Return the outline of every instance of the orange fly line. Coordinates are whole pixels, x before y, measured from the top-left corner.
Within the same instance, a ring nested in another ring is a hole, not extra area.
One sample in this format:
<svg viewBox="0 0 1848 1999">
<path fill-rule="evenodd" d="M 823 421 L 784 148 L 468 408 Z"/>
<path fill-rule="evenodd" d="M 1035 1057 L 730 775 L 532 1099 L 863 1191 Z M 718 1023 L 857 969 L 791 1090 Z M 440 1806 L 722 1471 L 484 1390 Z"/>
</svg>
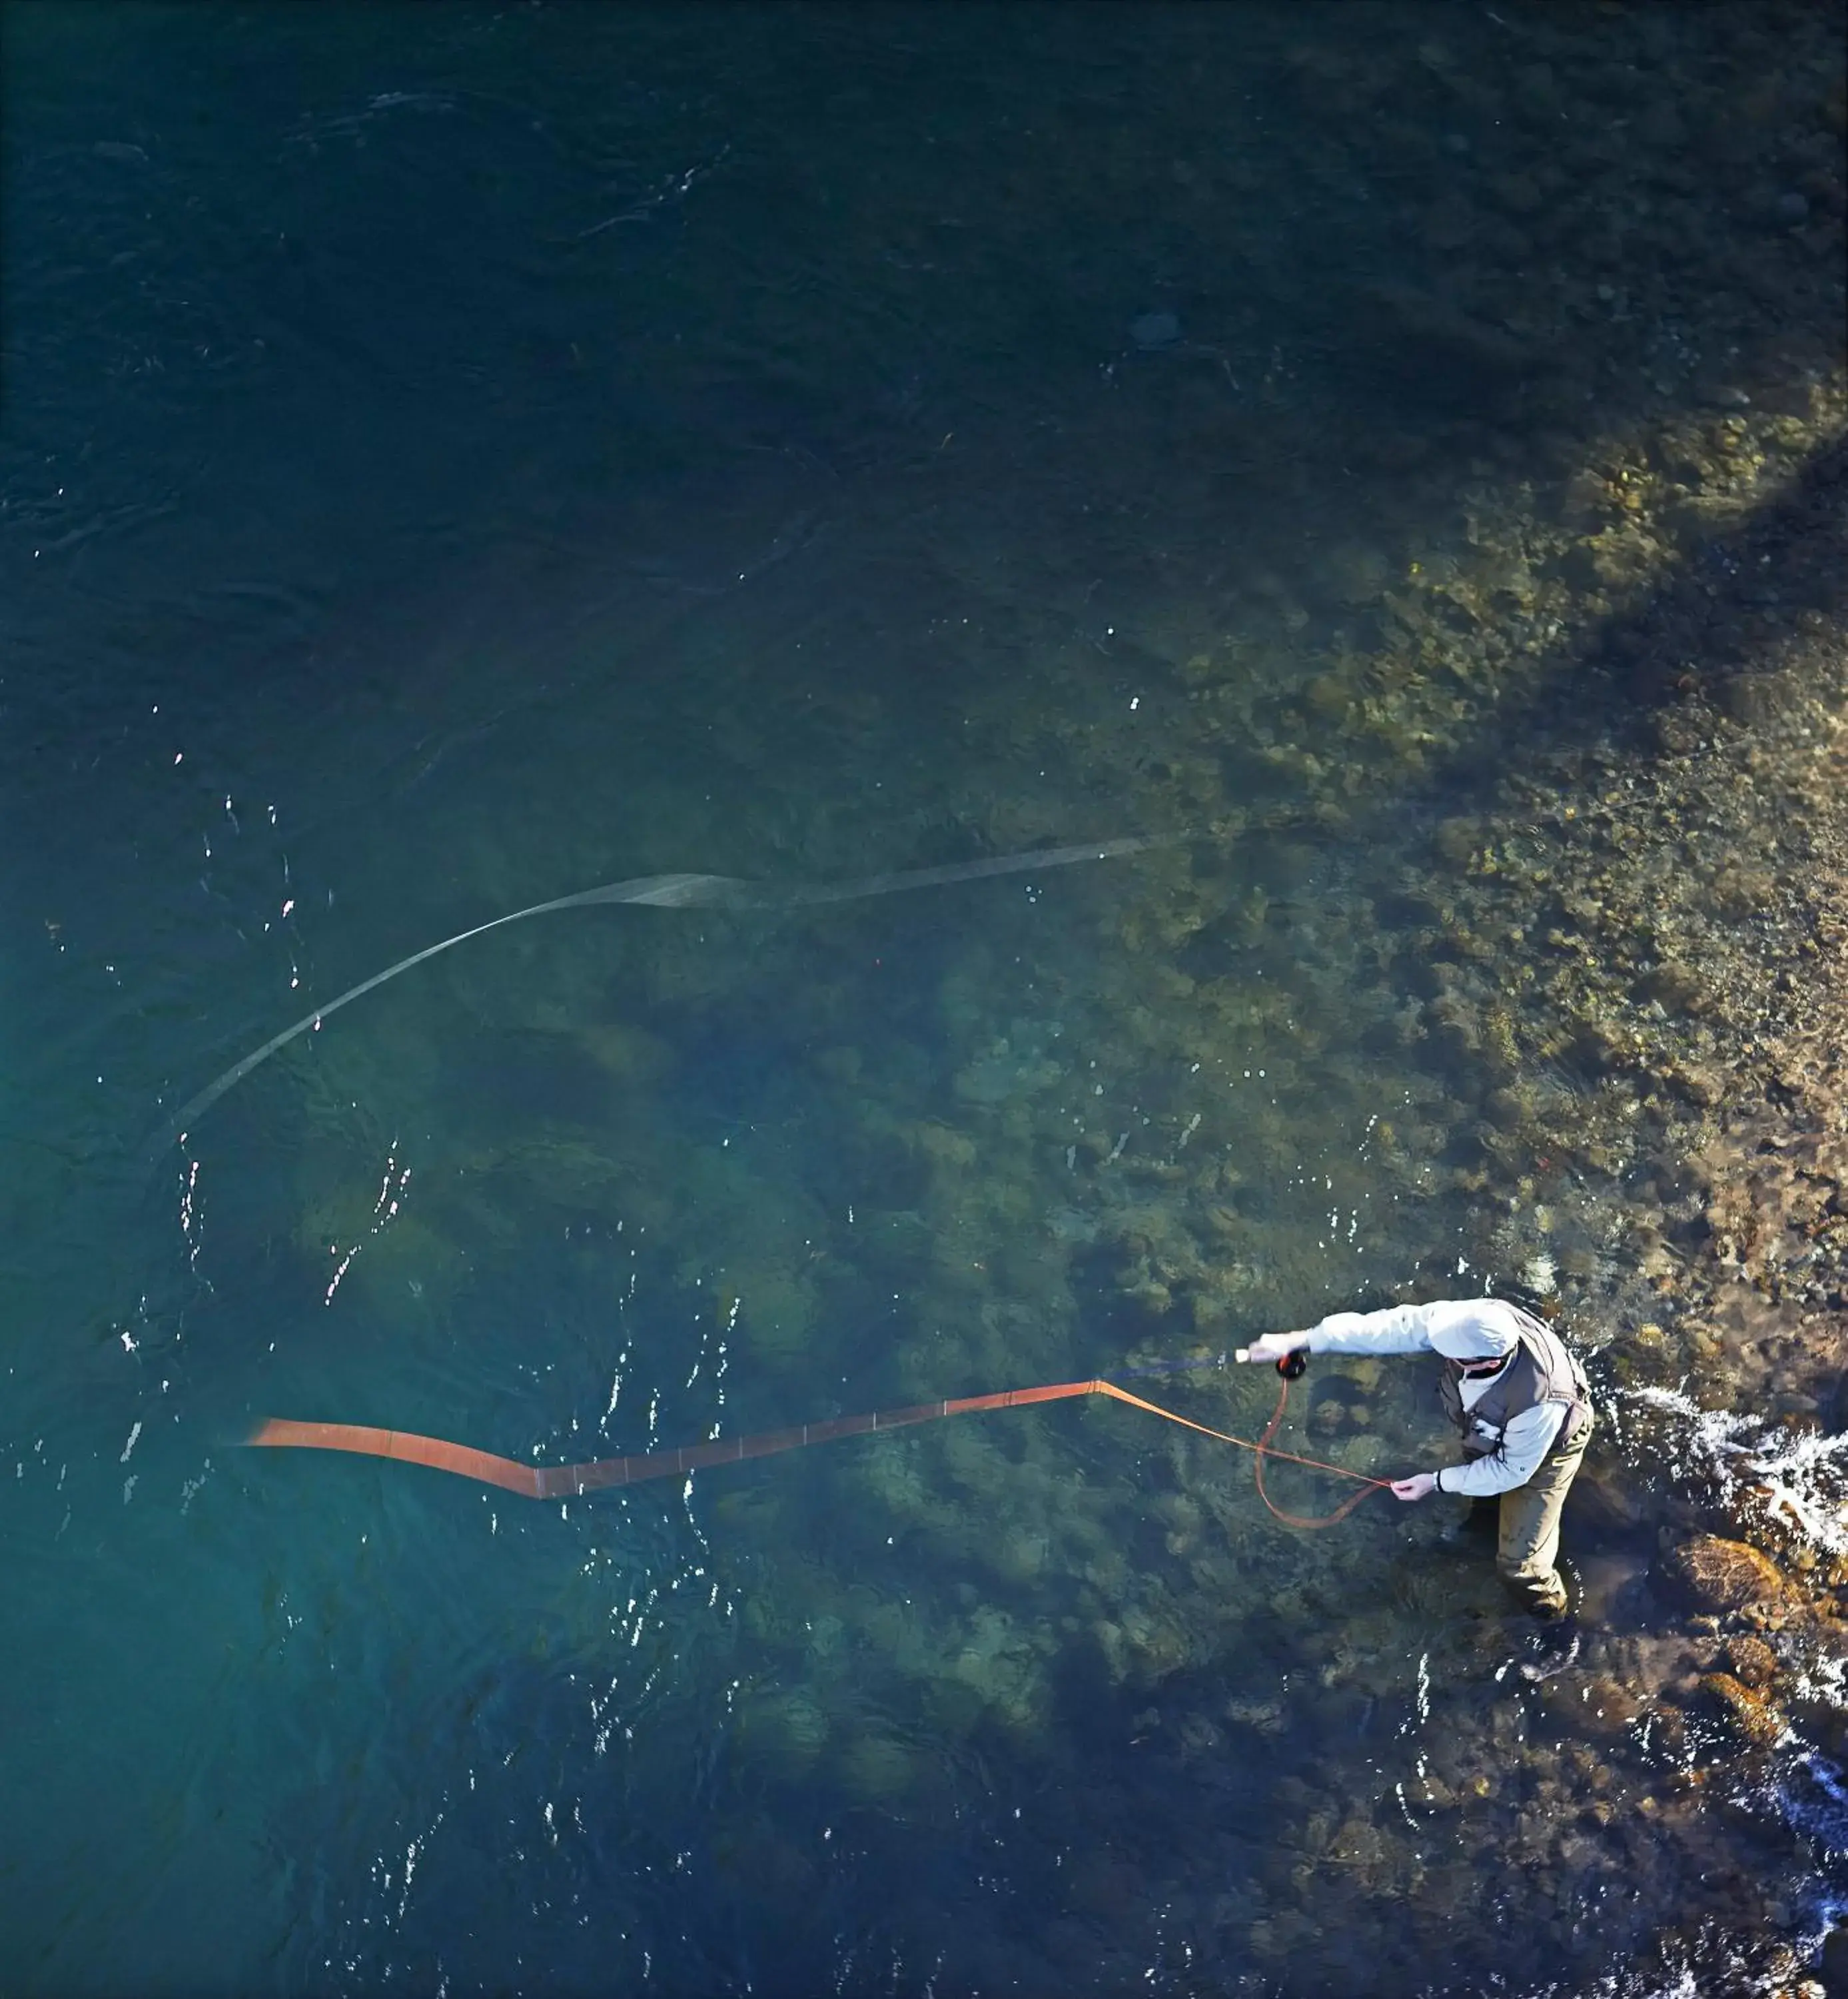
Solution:
<svg viewBox="0 0 1848 1999">
<path fill-rule="evenodd" d="M 1281 1380 L 1277 1406 L 1259 1441 L 1217 1430 L 1152 1403 L 1104 1379 L 1095 1378 L 936 1401 L 832 1419 L 786 1429 L 657 1451 L 559 1466 L 538 1467 L 452 1442 L 406 1432 L 343 1424 L 266 1419 L 245 1441 L 251 1446 L 327 1450 L 424 1465 L 533 1499 L 562 1498 L 771 1455 L 844 1437 L 890 1430 L 952 1416 L 1095 1395 L 1106 1397 L 1254 1454 L 1255 1486 L 1267 1509 L 1282 1523 L 1297 1528 L 1320 1528 L 1338 1523 L 1373 1491 L 1388 1489 L 1391 1481 L 1274 1447 L 1272 1441 L 1285 1414 L 1289 1383 Z M 1354 1481 L 1362 1488 L 1324 1516 L 1301 1516 L 1277 1507 L 1265 1488 L 1265 1467 L 1268 1457 Z"/>
</svg>

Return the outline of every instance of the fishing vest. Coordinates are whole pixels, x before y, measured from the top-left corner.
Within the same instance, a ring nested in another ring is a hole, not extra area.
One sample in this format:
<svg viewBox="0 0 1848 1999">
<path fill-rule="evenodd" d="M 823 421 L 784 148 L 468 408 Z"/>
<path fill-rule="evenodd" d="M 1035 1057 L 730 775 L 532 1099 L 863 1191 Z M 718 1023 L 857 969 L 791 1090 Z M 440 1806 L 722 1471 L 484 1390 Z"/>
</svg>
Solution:
<svg viewBox="0 0 1848 1999">
<path fill-rule="evenodd" d="M 1590 1391 L 1580 1363 L 1555 1334 L 1541 1322 L 1521 1312 L 1517 1348 L 1512 1358 L 1471 1408 L 1464 1408 L 1459 1374 L 1447 1364 L 1438 1384 L 1439 1398 L 1446 1416 L 1462 1436 L 1464 1456 L 1469 1460 L 1493 1454 L 1501 1445 L 1508 1422 L 1542 1401 L 1562 1404 L 1566 1410 L 1548 1458 L 1563 1457 L 1581 1446 L 1593 1422 Z"/>
</svg>

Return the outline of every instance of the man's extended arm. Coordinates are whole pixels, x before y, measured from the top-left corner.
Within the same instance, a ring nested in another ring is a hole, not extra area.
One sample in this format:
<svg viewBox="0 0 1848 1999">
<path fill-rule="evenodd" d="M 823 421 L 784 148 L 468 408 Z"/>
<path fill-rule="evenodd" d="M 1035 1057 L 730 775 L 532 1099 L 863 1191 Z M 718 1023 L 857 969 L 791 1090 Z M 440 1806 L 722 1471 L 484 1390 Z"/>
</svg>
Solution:
<svg viewBox="0 0 1848 1999">
<path fill-rule="evenodd" d="M 1432 1311 L 1448 1308 L 1441 1305 L 1407 1305 L 1368 1313 L 1340 1312 L 1329 1315 L 1313 1328 L 1293 1332 L 1265 1334 L 1237 1356 L 1253 1362 L 1274 1361 L 1296 1349 L 1315 1353 L 1392 1354 L 1418 1352 L 1429 1347 L 1428 1323 Z"/>
<path fill-rule="evenodd" d="M 1396 1306 L 1370 1312 L 1343 1311 L 1328 1315 L 1306 1332 L 1305 1344 L 1309 1352 L 1320 1353 L 1400 1354 L 1426 1350 L 1430 1347 L 1429 1328 L 1433 1312 L 1449 1308 L 1442 1304 Z"/>
</svg>

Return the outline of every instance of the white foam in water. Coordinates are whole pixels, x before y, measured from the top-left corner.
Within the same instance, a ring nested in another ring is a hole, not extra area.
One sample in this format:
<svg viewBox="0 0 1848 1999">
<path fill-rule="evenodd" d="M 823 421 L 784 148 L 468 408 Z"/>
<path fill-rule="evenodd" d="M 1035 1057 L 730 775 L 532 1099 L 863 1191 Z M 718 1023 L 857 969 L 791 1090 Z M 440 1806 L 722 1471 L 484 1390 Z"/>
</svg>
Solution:
<svg viewBox="0 0 1848 1999">
<path fill-rule="evenodd" d="M 1848 1858 L 1848 1776 L 1816 1751 L 1801 1753 L 1775 1788 L 1773 1801 L 1783 1819 L 1822 1849 L 1823 1859 L 1839 1864 Z M 1816 1895 L 1809 1913 L 1817 1928 L 1803 1941 L 1808 1953 L 1816 1953 L 1829 1933 L 1848 1921 L 1848 1893 L 1841 1892 L 1841 1877 L 1838 1873 L 1836 1890 Z M 1837 1661 L 1836 1699 L 1840 1699 L 1840 1661 Z"/>
<path fill-rule="evenodd" d="M 1714 1481 L 1723 1504 L 1756 1504 L 1822 1554 L 1848 1554 L 1848 1436 L 1786 1429 L 1759 1417 L 1725 1410 L 1702 1410 L 1681 1391 L 1648 1387 L 1626 1394 L 1624 1401 L 1677 1419 L 1676 1435 L 1659 1439 L 1666 1468 L 1677 1476 L 1704 1476 Z M 1787 1735 L 1786 1745 L 1794 1749 L 1763 1800 L 1815 1848 L 1825 1869 L 1848 1859 L 1848 1776 L 1815 1748 Z M 1798 1699 L 1839 1708 L 1848 1706 L 1848 1658 L 1826 1654 L 1808 1658 L 1798 1665 L 1793 1691 Z M 1812 1884 L 1805 1903 L 1815 1928 L 1804 1942 L 1811 1954 L 1848 1914 L 1848 1897 Z M 1644 1996 L 1646 1999 L 1697 1999 L 1699 1984 L 1685 1972 L 1672 1984 Z"/>
<path fill-rule="evenodd" d="M 1716 1480 L 1723 1501 L 1733 1503 L 1755 1494 L 1771 1516 L 1795 1530 L 1819 1553 L 1848 1554 L 1848 1434 L 1826 1437 L 1819 1432 L 1790 1430 L 1756 1416 L 1728 1411 L 1701 1410 L 1680 1391 L 1647 1387 L 1631 1392 L 1628 1400 L 1680 1417 L 1685 1421 L 1687 1457 L 1666 1467 L 1680 1474 L 1702 1472 Z"/>
</svg>

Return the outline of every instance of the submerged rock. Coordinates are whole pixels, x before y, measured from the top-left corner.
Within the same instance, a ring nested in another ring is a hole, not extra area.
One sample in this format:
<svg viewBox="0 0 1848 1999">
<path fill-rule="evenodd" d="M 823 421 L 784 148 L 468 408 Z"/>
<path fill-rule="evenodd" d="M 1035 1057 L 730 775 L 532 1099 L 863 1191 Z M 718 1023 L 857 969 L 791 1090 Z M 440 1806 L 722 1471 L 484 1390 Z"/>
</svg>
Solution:
<svg viewBox="0 0 1848 1999">
<path fill-rule="evenodd" d="M 1139 349 L 1153 351 L 1171 346 L 1180 338 L 1182 328 L 1178 316 L 1169 310 L 1152 310 L 1139 315 L 1130 323 L 1129 331 L 1132 341 Z"/>
<path fill-rule="evenodd" d="M 805 1688 L 754 1689 L 740 1704 L 737 1728 L 737 1741 L 750 1753 L 783 1776 L 795 1776 L 807 1772 L 827 1742 L 829 1730 L 827 1717 L 817 1698 Z"/>
<path fill-rule="evenodd" d="M 1727 1665 L 1733 1676 L 1748 1688 L 1760 1689 L 1768 1687 L 1775 1678 L 1779 1667 L 1777 1655 L 1763 1638 L 1742 1633 L 1732 1638 L 1726 1647 Z"/>
<path fill-rule="evenodd" d="M 1699 1611 L 1708 1613 L 1739 1612 L 1750 1606 L 1782 1605 L 1790 1596 L 1789 1585 L 1771 1558 L 1749 1543 L 1706 1534 L 1666 1550 L 1662 1558 L 1661 1573 L 1680 1596 Z"/>
<path fill-rule="evenodd" d="M 1623 1738 L 1644 1709 L 1645 1703 L 1621 1680 L 1608 1674 L 1583 1677 L 1567 1672 L 1541 1682 L 1542 1702 L 1569 1727 L 1586 1736 L 1614 1739 Z"/>
<path fill-rule="evenodd" d="M 888 1731 L 873 1724 L 863 1728 L 849 1744 L 841 1762 L 841 1773 L 850 1792 L 864 1803 L 880 1803 L 904 1793 L 913 1786 L 917 1773 L 915 1755 L 908 1745 Z"/>
<path fill-rule="evenodd" d="M 1760 1689 L 1747 1685 L 1730 1673 L 1718 1672 L 1704 1675 L 1700 1682 L 1702 1690 L 1717 1703 L 1729 1719 L 1751 1742 L 1767 1746 L 1777 1742 L 1786 1732 L 1786 1724 L 1766 1692 Z"/>
</svg>

